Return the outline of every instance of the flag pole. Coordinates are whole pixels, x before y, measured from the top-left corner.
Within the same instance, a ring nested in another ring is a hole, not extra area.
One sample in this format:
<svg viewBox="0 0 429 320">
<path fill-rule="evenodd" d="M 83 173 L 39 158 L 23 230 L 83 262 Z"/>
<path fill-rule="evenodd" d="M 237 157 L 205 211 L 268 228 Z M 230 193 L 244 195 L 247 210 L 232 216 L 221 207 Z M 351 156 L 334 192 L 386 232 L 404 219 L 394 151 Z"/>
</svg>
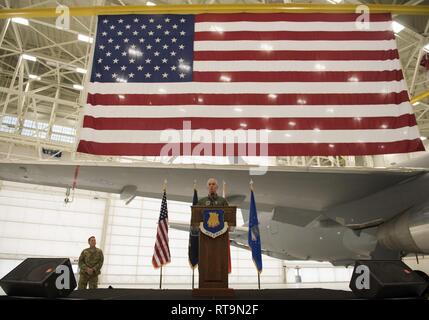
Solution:
<svg viewBox="0 0 429 320">
<path fill-rule="evenodd" d="M 226 198 L 226 183 L 223 179 L 222 193 L 222 197 L 225 198 Z"/>
<path fill-rule="evenodd" d="M 261 289 L 260 284 L 260 274 L 258 270 L 258 289 L 260 290 Z"/>
<path fill-rule="evenodd" d="M 192 270 L 192 289 L 194 289 L 194 281 L 195 267 L 193 267 Z M 195 178 L 193 186 L 194 191 L 194 193 L 197 187 L 197 181 Z M 192 226 L 191 227 L 192 229 Z"/>
<path fill-rule="evenodd" d="M 257 270 L 258 280 L 258 290 L 262 289 L 261 288 L 260 285 L 260 274 L 259 270 Z M 250 186 L 250 187 L 251 192 L 255 192 L 254 191 L 253 183 L 254 183 L 252 179 L 251 179 L 249 184 Z"/>
<path fill-rule="evenodd" d="M 162 265 L 160 268 L 160 278 L 159 289 L 163 288 L 162 287 Z"/>
<path fill-rule="evenodd" d="M 192 289 L 194 289 L 194 274 L 195 268 L 192 268 Z"/>
<path fill-rule="evenodd" d="M 232 231 L 233 229 L 233 227 L 229 227 L 228 230 L 227 234 L 228 240 L 228 273 L 230 273 L 232 272 L 232 268 L 231 253 L 230 248 L 231 244 L 229 236 L 229 231 Z M 222 196 L 226 201 L 226 184 L 225 180 L 223 180 L 222 192 Z"/>
<path fill-rule="evenodd" d="M 162 289 L 162 271 L 163 267 L 161 264 L 160 271 L 160 276 L 159 289 Z M 163 192 L 165 192 L 167 187 L 167 179 L 164 180 L 163 188 Z"/>
</svg>

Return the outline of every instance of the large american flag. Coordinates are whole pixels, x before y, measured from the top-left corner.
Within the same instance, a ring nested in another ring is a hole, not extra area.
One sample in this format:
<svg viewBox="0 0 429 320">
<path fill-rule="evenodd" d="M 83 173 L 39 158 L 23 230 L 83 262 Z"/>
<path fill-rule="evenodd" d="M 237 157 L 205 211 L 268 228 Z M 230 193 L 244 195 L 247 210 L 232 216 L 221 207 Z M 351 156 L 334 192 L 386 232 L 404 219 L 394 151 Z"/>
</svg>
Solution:
<svg viewBox="0 0 429 320">
<path fill-rule="evenodd" d="M 191 121 L 191 127 L 187 126 L 182 136 L 171 142 L 178 147 L 180 155 L 190 155 L 195 145 L 204 140 L 194 131 L 199 129 L 218 130 L 231 129 L 247 133 L 253 130 L 263 130 L 268 138 L 268 152 L 269 156 L 292 155 L 356 155 L 410 152 L 424 150 L 402 72 L 390 14 L 370 14 L 370 30 L 361 30 L 356 27 L 357 14 L 299 13 L 231 13 L 231 14 L 99 16 L 91 79 L 88 85 L 87 103 L 78 148 L 78 152 L 105 155 L 158 156 L 166 142 L 161 137 L 165 129 L 183 130 L 183 121 Z M 255 143 L 257 156 L 261 140 L 257 134 L 250 142 Z M 208 143 L 214 153 L 216 148 L 225 149 L 229 142 L 218 145 Z M 241 142 L 235 141 L 233 145 L 236 153 Z M 184 143 L 191 143 L 191 147 L 185 147 Z"/>
<path fill-rule="evenodd" d="M 156 240 L 154 249 L 154 253 L 152 259 L 152 264 L 155 268 L 159 268 L 168 263 L 171 262 L 171 257 L 169 248 L 168 227 L 168 213 L 167 206 L 166 191 L 164 191 L 162 199 L 160 214 L 157 230 Z"/>
</svg>

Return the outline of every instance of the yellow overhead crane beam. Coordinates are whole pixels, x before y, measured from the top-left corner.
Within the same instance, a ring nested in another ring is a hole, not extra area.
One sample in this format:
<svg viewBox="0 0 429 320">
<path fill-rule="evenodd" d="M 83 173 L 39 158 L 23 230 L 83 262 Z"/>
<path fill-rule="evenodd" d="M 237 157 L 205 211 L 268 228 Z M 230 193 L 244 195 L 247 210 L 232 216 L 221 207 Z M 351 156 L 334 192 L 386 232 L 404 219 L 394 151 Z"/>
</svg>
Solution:
<svg viewBox="0 0 429 320">
<path fill-rule="evenodd" d="M 414 97 L 409 101 L 413 104 L 422 100 L 428 97 L 429 97 L 429 91 L 426 91 L 422 93 L 417 96 Z"/>
<path fill-rule="evenodd" d="M 130 6 L 104 6 L 82 7 L 69 7 L 69 12 L 70 16 L 84 16 L 105 15 L 128 14 L 144 13 L 149 14 L 187 14 L 210 13 L 222 13 L 245 12 L 253 13 L 274 12 L 287 12 L 291 13 L 308 12 L 336 13 L 343 12 L 355 12 L 359 5 L 349 4 L 306 4 L 291 3 L 289 4 L 234 4 L 228 5 L 224 4 L 202 5 L 190 5 L 186 4 L 182 5 Z M 412 6 L 408 5 L 387 5 L 376 4 L 372 5 L 366 5 L 369 9 L 369 13 L 384 13 L 389 12 L 393 14 L 412 15 L 429 15 L 429 5 L 423 5 Z M 4 9 L 0 10 L 0 19 L 17 17 L 28 18 L 55 17 L 60 15 L 53 6 L 48 8 L 18 8 Z"/>
</svg>

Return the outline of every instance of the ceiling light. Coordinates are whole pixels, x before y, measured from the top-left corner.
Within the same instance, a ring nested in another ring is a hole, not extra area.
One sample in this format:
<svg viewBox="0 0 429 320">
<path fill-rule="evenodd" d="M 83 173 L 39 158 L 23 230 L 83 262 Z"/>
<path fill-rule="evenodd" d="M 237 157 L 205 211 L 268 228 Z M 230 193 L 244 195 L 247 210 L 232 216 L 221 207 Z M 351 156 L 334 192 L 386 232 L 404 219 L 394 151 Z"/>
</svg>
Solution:
<svg viewBox="0 0 429 320">
<path fill-rule="evenodd" d="M 33 62 L 37 61 L 37 58 L 36 57 L 31 55 L 23 54 L 22 57 L 23 59 L 31 61 L 35 61 Z"/>
<path fill-rule="evenodd" d="M 182 63 L 178 65 L 179 69 L 186 71 L 188 71 L 192 68 L 190 66 Z"/>
<path fill-rule="evenodd" d="M 423 49 L 424 50 L 427 52 L 429 52 L 429 44 L 428 44 L 424 46 Z"/>
<path fill-rule="evenodd" d="M 210 31 L 214 32 L 223 33 L 224 31 L 225 30 L 221 27 L 217 26 L 211 26 L 210 29 Z"/>
<path fill-rule="evenodd" d="M 83 86 L 82 85 L 74 84 L 73 87 L 74 89 L 79 90 L 83 90 Z"/>
<path fill-rule="evenodd" d="M 29 78 L 35 80 L 39 80 L 40 82 L 41 78 L 42 77 L 35 75 L 31 74 L 30 73 Z"/>
<path fill-rule="evenodd" d="M 154 2 L 148 1 L 146 3 L 147 6 L 156 6 L 156 4 Z"/>
<path fill-rule="evenodd" d="M 402 31 L 405 27 L 401 24 L 395 21 L 393 21 L 392 24 L 392 28 L 394 33 L 396 34 Z"/>
<path fill-rule="evenodd" d="M 131 48 L 128 51 L 130 55 L 139 56 L 143 56 L 143 53 L 139 50 Z"/>
<path fill-rule="evenodd" d="M 322 64 L 318 63 L 317 62 L 314 66 L 316 70 L 317 70 L 321 71 L 326 69 L 326 66 Z"/>
<path fill-rule="evenodd" d="M 326 0 L 329 2 L 333 4 L 338 4 L 342 2 L 342 0 Z"/>
<path fill-rule="evenodd" d="M 420 138 L 422 141 L 427 140 L 427 137 L 421 136 Z"/>
<path fill-rule="evenodd" d="M 262 43 L 260 46 L 261 50 L 267 51 L 271 51 L 273 50 L 273 46 L 269 44 L 265 43 Z"/>
<path fill-rule="evenodd" d="M 28 25 L 27 26 L 29 25 L 29 21 L 28 19 L 16 17 L 17 18 L 12 18 L 12 20 L 11 18 L 12 22 L 24 25 Z"/>
<path fill-rule="evenodd" d="M 93 38 L 82 34 L 78 34 L 78 40 L 89 43 L 93 43 Z"/>
<path fill-rule="evenodd" d="M 87 72 L 87 70 L 82 68 L 77 67 L 75 70 L 76 70 L 76 72 L 84 74 L 88 73 Z"/>
</svg>

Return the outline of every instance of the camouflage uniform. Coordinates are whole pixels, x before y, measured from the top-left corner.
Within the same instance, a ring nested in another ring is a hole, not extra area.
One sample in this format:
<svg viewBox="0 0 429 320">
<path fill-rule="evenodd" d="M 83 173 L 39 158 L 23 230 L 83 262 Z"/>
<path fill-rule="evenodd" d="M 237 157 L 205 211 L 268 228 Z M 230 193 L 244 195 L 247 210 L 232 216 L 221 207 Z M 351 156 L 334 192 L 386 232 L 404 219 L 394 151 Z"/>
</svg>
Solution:
<svg viewBox="0 0 429 320">
<path fill-rule="evenodd" d="M 198 201 L 198 205 L 211 206 L 228 206 L 228 203 L 225 198 L 221 197 L 216 194 L 214 195 L 210 195 L 206 197 L 202 198 Z"/>
<path fill-rule="evenodd" d="M 104 259 L 103 253 L 101 249 L 97 248 L 88 248 L 83 250 L 79 258 L 79 267 L 80 271 L 78 289 L 86 289 L 88 283 L 89 285 L 89 289 L 96 289 L 98 286 L 98 276 L 102 267 Z M 86 272 L 88 267 L 94 269 L 94 272 L 90 275 Z"/>
</svg>

